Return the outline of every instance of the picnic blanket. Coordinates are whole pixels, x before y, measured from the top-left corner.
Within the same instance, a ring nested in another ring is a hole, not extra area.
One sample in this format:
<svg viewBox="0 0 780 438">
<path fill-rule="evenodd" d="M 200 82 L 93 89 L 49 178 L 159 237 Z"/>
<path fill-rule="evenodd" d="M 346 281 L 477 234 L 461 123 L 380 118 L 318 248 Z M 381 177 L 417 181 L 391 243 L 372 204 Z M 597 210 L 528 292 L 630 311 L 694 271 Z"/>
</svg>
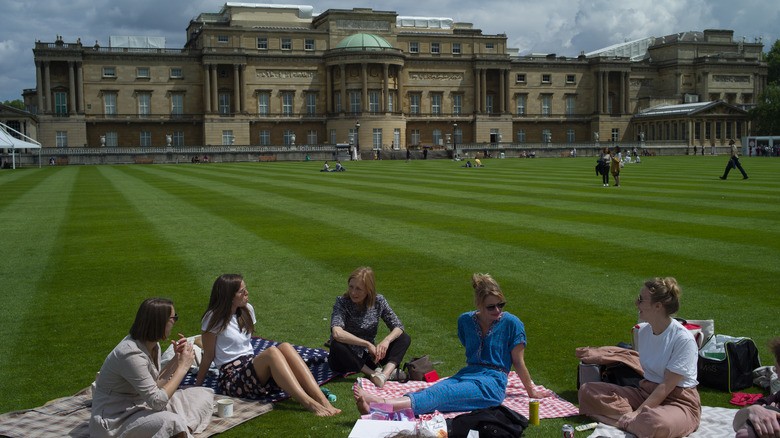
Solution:
<svg viewBox="0 0 780 438">
<path fill-rule="evenodd" d="M 430 383 L 422 381 L 411 381 L 404 383 L 389 381 L 380 389 L 367 379 L 359 377 L 353 389 L 354 392 L 358 384 L 367 392 L 383 398 L 390 398 L 399 397 L 405 394 L 422 390 L 436 383 Z M 509 373 L 505 399 L 503 405 L 529 418 L 529 403 L 530 399 L 519 376 L 513 371 Z M 540 418 L 554 418 L 580 415 L 577 406 L 557 396 L 540 399 L 539 414 Z M 446 418 L 452 418 L 465 412 L 450 412 L 441 414 Z M 430 418 L 432 414 L 420 415 L 421 419 L 426 420 Z M 545 390 L 543 386 L 535 385 L 535 390 Z"/>
<path fill-rule="evenodd" d="M 0 435 L 13 438 L 62 437 L 89 438 L 89 423 L 91 411 L 92 389 L 89 387 L 72 396 L 54 400 L 41 407 L 31 409 L 12 412 L 0 415 Z M 210 424 L 202 433 L 193 436 L 197 437 L 209 437 L 226 431 L 235 426 L 272 410 L 272 405 L 268 403 L 242 399 L 232 398 L 234 402 L 234 416 L 229 418 L 221 418 L 214 415 Z M 224 398 L 230 398 L 225 396 L 215 396 L 215 401 Z"/>
<path fill-rule="evenodd" d="M 738 409 L 721 408 L 717 407 L 702 406 L 702 416 L 699 428 L 692 434 L 688 438 L 732 438 L 735 434 L 732 424 L 735 415 Z M 632 434 L 600 422 L 589 438 L 637 438 Z"/>
<path fill-rule="evenodd" d="M 298 352 L 311 371 L 318 384 L 321 385 L 339 375 L 332 371 L 327 363 L 328 353 L 326 350 L 293 345 L 294 349 Z M 253 337 L 251 341 L 256 355 L 267 348 L 278 345 L 282 343 L 257 337 Z M 257 401 L 265 402 L 275 402 L 291 397 L 282 390 L 268 394 Z M 217 376 L 209 375 L 204 381 L 203 386 L 212 388 L 216 394 L 221 394 L 217 385 Z M 183 380 L 180 386 L 193 386 L 198 378 L 195 374 L 189 373 Z"/>
</svg>

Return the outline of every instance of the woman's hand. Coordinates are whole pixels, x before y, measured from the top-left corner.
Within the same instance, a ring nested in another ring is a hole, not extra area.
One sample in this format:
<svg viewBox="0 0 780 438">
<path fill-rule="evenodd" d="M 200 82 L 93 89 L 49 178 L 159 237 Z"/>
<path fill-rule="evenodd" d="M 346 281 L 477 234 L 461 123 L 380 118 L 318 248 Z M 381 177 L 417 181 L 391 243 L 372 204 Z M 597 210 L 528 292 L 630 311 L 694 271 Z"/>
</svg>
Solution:
<svg viewBox="0 0 780 438">
<path fill-rule="evenodd" d="M 174 347 L 175 354 L 179 354 L 183 352 L 185 347 L 187 343 L 187 339 L 183 334 L 179 333 L 178 336 L 180 337 L 177 341 L 171 340 L 170 341 Z"/>
<path fill-rule="evenodd" d="M 551 397 L 555 395 L 552 391 L 548 390 L 540 390 L 538 391 L 532 388 L 528 390 L 528 394 L 529 398 L 536 399 L 540 399 L 548 397 Z"/>
<path fill-rule="evenodd" d="M 627 430 L 628 425 L 632 422 L 639 413 L 639 409 L 625 414 L 621 416 L 618 420 L 618 428 L 622 430 Z"/>
<path fill-rule="evenodd" d="M 759 405 L 753 405 L 748 408 L 748 418 L 752 423 L 757 435 L 762 438 L 767 437 L 780 437 L 780 415 L 777 411 L 771 410 Z"/>
<path fill-rule="evenodd" d="M 390 342 L 385 339 L 376 345 L 374 354 L 373 354 L 375 362 L 381 361 L 385 356 L 389 347 Z"/>
<path fill-rule="evenodd" d="M 177 363 L 178 367 L 183 367 L 183 369 L 188 370 L 193 363 L 195 358 L 193 345 L 191 343 L 187 342 L 185 338 L 181 346 L 181 351 L 176 353 Z M 176 349 L 178 350 L 180 347 L 177 345 Z"/>
</svg>

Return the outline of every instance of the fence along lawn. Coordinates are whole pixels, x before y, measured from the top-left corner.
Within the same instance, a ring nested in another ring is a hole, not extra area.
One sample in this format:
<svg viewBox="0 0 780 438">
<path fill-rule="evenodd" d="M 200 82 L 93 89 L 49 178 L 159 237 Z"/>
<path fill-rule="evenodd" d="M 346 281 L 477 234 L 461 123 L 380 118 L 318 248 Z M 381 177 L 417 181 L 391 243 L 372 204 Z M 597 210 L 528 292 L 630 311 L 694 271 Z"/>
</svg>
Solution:
<svg viewBox="0 0 780 438">
<path fill-rule="evenodd" d="M 328 336 L 330 311 L 335 297 L 345 291 L 347 275 L 357 266 L 370 265 L 376 271 L 378 292 L 385 295 L 413 338 L 410 357 L 428 353 L 440 361 L 439 375 L 451 375 L 464 364 L 455 329 L 457 315 L 473 308 L 470 274 L 487 271 L 498 280 L 509 300 L 506 310 L 521 317 L 528 333 L 527 362 L 534 380 L 576 403 L 574 347 L 626 342 L 637 315 L 633 303 L 643 281 L 653 276 L 676 276 L 683 289 L 681 317 L 715 319 L 716 333 L 755 338 L 764 366 L 773 363 L 765 343 L 780 332 L 776 325 L 780 251 L 780 159 L 751 157 L 741 159 L 751 179 L 744 181 L 732 172 L 728 180 L 720 181 L 727 157 L 648 157 L 640 164 L 627 164 L 621 174 L 621 187 L 602 187 L 593 158 L 483 160 L 486 167 L 466 169 L 451 160 L 346 162 L 347 173 L 320 173 L 321 162 L 44 167 L 0 172 L 0 216 L 4 254 L 0 261 L 4 305 L 0 309 L 0 412 L 29 408 L 76 392 L 91 383 L 105 356 L 127 332 L 140 302 L 151 295 L 172 298 L 181 317 L 174 330 L 189 335 L 197 333 L 213 280 L 222 272 L 242 272 L 258 315 L 257 336 L 319 348 Z M 316 419 L 291 401 L 277 403 L 274 411 L 224 434 L 231 436 L 346 436 L 358 415 L 350 396 L 354 376 L 328 383 L 344 413 L 332 419 Z M 565 423 L 582 424 L 585 417 L 545 421 L 528 436 L 547 436 Z M 705 405 L 728 406 L 729 395 L 700 387 Z"/>
</svg>

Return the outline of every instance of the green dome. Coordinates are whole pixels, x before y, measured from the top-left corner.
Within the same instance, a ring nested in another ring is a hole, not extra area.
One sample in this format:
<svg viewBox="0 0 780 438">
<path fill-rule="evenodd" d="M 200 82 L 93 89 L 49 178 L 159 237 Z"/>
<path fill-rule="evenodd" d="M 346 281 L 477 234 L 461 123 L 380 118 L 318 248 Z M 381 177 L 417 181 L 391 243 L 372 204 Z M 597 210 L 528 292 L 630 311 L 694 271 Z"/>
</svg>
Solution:
<svg viewBox="0 0 780 438">
<path fill-rule="evenodd" d="M 392 46 L 383 38 L 374 34 L 364 33 L 358 33 L 344 38 L 334 49 L 349 50 L 377 50 L 392 49 Z"/>
</svg>

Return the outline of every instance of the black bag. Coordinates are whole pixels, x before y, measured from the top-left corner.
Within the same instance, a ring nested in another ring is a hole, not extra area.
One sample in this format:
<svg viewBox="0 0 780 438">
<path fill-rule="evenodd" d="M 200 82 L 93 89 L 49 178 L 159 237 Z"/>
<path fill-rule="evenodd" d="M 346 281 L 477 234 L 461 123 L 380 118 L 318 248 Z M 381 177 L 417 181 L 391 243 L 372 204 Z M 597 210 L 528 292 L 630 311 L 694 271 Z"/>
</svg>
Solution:
<svg viewBox="0 0 780 438">
<path fill-rule="evenodd" d="M 502 405 L 498 406 L 475 410 L 469 413 L 462 414 L 452 419 L 448 436 L 452 438 L 466 438 L 470 430 L 478 430 L 480 438 L 492 437 L 507 438 L 517 438 L 523 436 L 523 431 L 528 427 L 529 423 L 528 419 L 522 415 Z"/>
<path fill-rule="evenodd" d="M 404 364 L 403 368 L 408 374 L 411 380 L 421 381 L 425 380 L 425 374 L 435 370 L 428 354 L 421 357 L 413 358 L 408 362 Z"/>
<path fill-rule="evenodd" d="M 761 366 L 757 347 L 752 339 L 743 337 L 739 338 L 722 335 L 715 335 L 700 349 L 697 366 L 698 374 L 697 379 L 701 385 L 730 392 L 735 392 L 753 385 L 752 371 Z"/>
<path fill-rule="evenodd" d="M 606 365 L 602 368 L 601 375 L 601 379 L 603 382 L 612 383 L 621 386 L 629 386 L 639 388 L 639 383 L 643 378 L 643 376 L 629 366 L 623 363 L 615 363 L 613 364 Z"/>
</svg>

